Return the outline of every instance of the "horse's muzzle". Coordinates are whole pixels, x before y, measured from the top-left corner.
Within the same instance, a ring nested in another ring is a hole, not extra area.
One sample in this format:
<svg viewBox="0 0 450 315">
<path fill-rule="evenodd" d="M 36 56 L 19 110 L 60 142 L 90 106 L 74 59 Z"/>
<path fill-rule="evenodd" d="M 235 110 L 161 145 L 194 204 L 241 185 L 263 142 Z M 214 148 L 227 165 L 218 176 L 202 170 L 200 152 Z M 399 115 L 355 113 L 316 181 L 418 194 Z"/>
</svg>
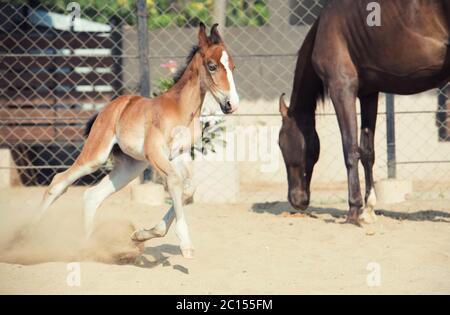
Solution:
<svg viewBox="0 0 450 315">
<path fill-rule="evenodd" d="M 305 211 L 309 206 L 310 200 L 309 196 L 306 192 L 302 191 L 299 189 L 294 189 L 289 192 L 289 201 L 292 206 L 297 210 Z"/>
</svg>

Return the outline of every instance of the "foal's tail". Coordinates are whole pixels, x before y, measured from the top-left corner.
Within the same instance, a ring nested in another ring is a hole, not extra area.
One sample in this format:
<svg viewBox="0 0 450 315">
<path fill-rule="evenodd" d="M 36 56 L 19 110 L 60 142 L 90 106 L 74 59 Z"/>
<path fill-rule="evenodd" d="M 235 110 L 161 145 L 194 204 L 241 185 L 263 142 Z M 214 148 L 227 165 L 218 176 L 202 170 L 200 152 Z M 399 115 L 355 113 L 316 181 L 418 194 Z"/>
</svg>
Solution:
<svg viewBox="0 0 450 315">
<path fill-rule="evenodd" d="M 85 130 L 84 132 L 84 136 L 86 139 L 89 135 L 93 125 L 98 116 L 98 113 L 95 114 L 95 115 L 90 118 L 86 124 Z"/>
</svg>

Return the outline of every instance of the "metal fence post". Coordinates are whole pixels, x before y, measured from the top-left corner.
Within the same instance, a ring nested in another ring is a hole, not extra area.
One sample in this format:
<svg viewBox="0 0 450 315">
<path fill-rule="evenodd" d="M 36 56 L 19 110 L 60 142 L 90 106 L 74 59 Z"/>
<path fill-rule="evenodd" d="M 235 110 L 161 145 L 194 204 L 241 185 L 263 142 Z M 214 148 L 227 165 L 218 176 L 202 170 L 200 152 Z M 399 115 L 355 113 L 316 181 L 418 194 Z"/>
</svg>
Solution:
<svg viewBox="0 0 450 315">
<path fill-rule="evenodd" d="M 114 64 L 112 67 L 112 71 L 114 75 L 114 79 L 111 85 L 113 86 L 114 90 L 114 97 L 122 95 L 123 91 L 123 63 L 122 59 L 123 49 L 123 21 L 119 18 L 117 16 L 113 16 L 110 20 L 110 24 L 112 28 L 111 34 L 111 38 L 115 44 L 113 49 L 111 50 L 112 56 L 114 60 Z"/>
<path fill-rule="evenodd" d="M 146 0 L 137 0 L 137 6 L 138 28 L 137 32 L 138 38 L 139 62 L 139 69 L 140 73 L 139 80 L 139 92 L 141 96 L 146 97 L 150 97 L 150 81 L 149 58 L 149 50 L 148 33 L 147 16 L 148 18 L 147 4 Z M 140 182 L 142 183 L 151 178 L 151 168 L 147 168 L 140 176 Z"/>
<path fill-rule="evenodd" d="M 138 29 L 138 39 L 139 61 L 140 76 L 139 89 L 140 95 L 146 97 L 150 97 L 150 83 L 149 56 L 148 31 L 147 20 L 148 15 L 147 10 L 147 5 L 146 0 L 137 0 Z"/>
<path fill-rule="evenodd" d="M 226 24 L 226 1 L 224 0 L 216 0 L 215 2 L 214 0 L 213 19 L 213 23 L 218 23 L 219 25 L 219 31 L 222 32 L 222 37 L 223 35 L 223 30 L 225 30 Z"/>
<path fill-rule="evenodd" d="M 447 110 L 449 100 L 450 92 L 450 86 L 446 86 L 439 90 L 438 99 L 438 110 L 436 116 L 436 121 L 438 129 L 439 141 L 450 141 L 450 125 L 448 125 L 447 120 L 450 122 L 450 120 L 448 117 L 450 113 Z"/>
<path fill-rule="evenodd" d="M 390 179 L 396 179 L 396 153 L 395 130 L 395 100 L 393 94 L 386 94 L 386 113 L 387 135 L 387 155 L 388 177 Z"/>
</svg>

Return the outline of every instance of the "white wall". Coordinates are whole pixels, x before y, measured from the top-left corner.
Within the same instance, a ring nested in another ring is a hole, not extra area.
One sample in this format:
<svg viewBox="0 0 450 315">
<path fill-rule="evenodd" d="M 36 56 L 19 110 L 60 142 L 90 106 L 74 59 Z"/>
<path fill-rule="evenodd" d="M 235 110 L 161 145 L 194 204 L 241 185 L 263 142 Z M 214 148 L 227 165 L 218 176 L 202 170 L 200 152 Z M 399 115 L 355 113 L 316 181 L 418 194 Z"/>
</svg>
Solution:
<svg viewBox="0 0 450 315">
<path fill-rule="evenodd" d="M 397 162 L 429 161 L 429 163 L 397 164 L 397 175 L 399 179 L 405 179 L 417 181 L 450 181 L 450 163 L 430 163 L 434 161 L 450 161 L 450 142 L 438 142 L 438 128 L 436 124 L 437 92 L 433 91 L 413 96 L 396 96 L 396 124 Z M 344 165 L 340 133 L 332 105 L 328 99 L 324 107 L 318 106 L 317 129 L 321 142 L 321 154 L 319 162 L 316 166 L 313 178 L 315 183 L 346 182 L 346 171 Z M 376 135 L 376 161 L 374 172 L 376 180 L 385 179 L 387 174 L 386 138 L 385 99 L 383 95 L 379 103 L 379 112 Z M 286 181 L 284 166 L 280 152 L 278 158 L 280 166 L 276 171 L 267 173 L 260 170 L 261 162 L 240 162 L 240 172 L 241 182 L 248 183 L 253 181 L 282 182 Z M 239 113 L 256 113 L 260 109 L 264 108 L 266 113 L 276 113 L 278 108 L 278 100 L 268 101 L 242 101 Z M 233 119 L 236 124 L 260 126 L 281 126 L 281 117 L 238 117 Z M 427 111 L 430 113 L 411 114 L 412 111 Z M 360 175 L 363 176 L 363 170 L 361 166 Z"/>
</svg>

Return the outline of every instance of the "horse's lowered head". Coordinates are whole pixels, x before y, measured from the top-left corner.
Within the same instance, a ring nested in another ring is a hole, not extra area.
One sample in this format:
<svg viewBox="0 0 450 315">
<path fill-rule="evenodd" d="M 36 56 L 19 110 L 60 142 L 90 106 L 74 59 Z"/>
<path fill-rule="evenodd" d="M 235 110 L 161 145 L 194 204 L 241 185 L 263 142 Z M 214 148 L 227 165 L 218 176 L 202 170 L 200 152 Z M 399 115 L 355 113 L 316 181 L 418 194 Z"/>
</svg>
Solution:
<svg viewBox="0 0 450 315">
<path fill-rule="evenodd" d="M 310 125 L 308 121 L 294 115 L 286 105 L 283 94 L 280 98 L 280 111 L 282 118 L 282 125 L 279 136 L 279 144 L 286 167 L 288 182 L 288 200 L 295 209 L 300 210 L 306 210 L 310 202 L 310 184 L 314 166 L 318 160 L 320 151 L 320 142 L 314 125 Z"/>
<path fill-rule="evenodd" d="M 220 105 L 222 112 L 226 114 L 230 114 L 236 111 L 239 104 L 239 98 L 234 81 L 233 74 L 235 66 L 232 58 L 225 46 L 224 42 L 217 29 L 218 24 L 213 25 L 210 32 L 210 36 L 207 37 L 205 25 L 201 22 L 198 37 L 199 45 L 199 50 L 203 65 L 200 75 L 202 79 L 202 83 L 213 96 Z"/>
</svg>

